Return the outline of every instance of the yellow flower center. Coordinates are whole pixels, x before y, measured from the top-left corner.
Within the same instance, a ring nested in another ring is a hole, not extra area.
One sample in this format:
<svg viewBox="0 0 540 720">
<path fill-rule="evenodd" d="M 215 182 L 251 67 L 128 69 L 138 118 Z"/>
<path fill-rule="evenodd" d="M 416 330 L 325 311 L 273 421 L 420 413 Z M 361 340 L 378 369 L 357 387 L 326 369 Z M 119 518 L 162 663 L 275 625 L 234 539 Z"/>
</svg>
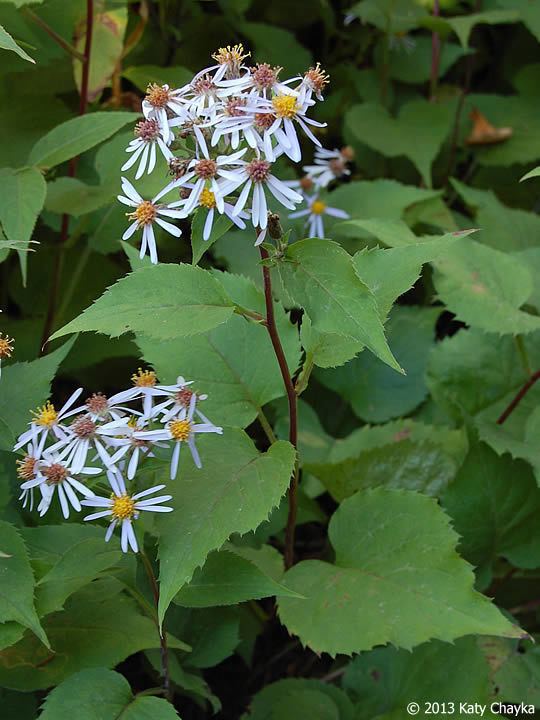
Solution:
<svg viewBox="0 0 540 720">
<path fill-rule="evenodd" d="M 188 420 L 176 420 L 169 423 L 169 429 L 173 438 L 178 441 L 184 441 L 188 439 L 191 429 L 191 422 Z"/>
<path fill-rule="evenodd" d="M 128 495 L 117 496 L 115 495 L 111 495 L 112 503 L 111 509 L 112 513 L 112 517 L 116 520 L 124 520 L 132 518 L 136 514 L 135 501 Z"/>
<path fill-rule="evenodd" d="M 157 214 L 156 207 L 152 202 L 146 200 L 139 204 L 135 211 L 127 214 L 128 218 L 132 220 L 136 220 L 139 226 L 140 227 L 153 222 Z"/>
<path fill-rule="evenodd" d="M 237 44 L 232 47 L 228 46 L 219 48 L 217 52 L 212 55 L 212 58 L 216 60 L 217 63 L 221 65 L 226 64 L 232 66 L 239 66 L 244 59 L 248 57 L 250 53 L 245 53 L 244 48 L 242 44 Z"/>
<path fill-rule="evenodd" d="M 277 117 L 292 119 L 296 115 L 300 108 L 297 104 L 295 96 L 290 95 L 279 95 L 281 96 L 276 96 L 271 100 Z"/>
<path fill-rule="evenodd" d="M 13 348 L 13 340 L 7 336 L 2 337 L 2 333 L 0 333 L 0 359 L 5 358 L 10 358 Z"/>
<path fill-rule="evenodd" d="M 153 387 L 156 385 L 157 381 L 156 373 L 151 370 L 144 370 L 139 368 L 137 372 L 132 375 L 131 379 L 134 386 L 139 387 Z"/>
<path fill-rule="evenodd" d="M 215 196 L 213 192 L 205 188 L 202 191 L 200 195 L 199 202 L 200 205 L 208 209 L 216 208 Z"/>
<path fill-rule="evenodd" d="M 323 213 L 326 209 L 326 204 L 320 200 L 316 200 L 312 203 L 311 208 L 311 212 L 314 214 L 319 215 Z"/>
<path fill-rule="evenodd" d="M 38 407 L 36 411 L 32 411 L 32 415 L 34 415 L 34 422 L 39 425 L 50 428 L 54 425 L 57 419 L 58 415 L 52 403 L 48 402 L 41 407 Z"/>
<path fill-rule="evenodd" d="M 149 103 L 155 107 L 161 108 L 165 107 L 170 98 L 170 91 L 166 88 L 164 86 L 160 86 L 154 83 L 148 84 L 146 99 Z"/>
</svg>

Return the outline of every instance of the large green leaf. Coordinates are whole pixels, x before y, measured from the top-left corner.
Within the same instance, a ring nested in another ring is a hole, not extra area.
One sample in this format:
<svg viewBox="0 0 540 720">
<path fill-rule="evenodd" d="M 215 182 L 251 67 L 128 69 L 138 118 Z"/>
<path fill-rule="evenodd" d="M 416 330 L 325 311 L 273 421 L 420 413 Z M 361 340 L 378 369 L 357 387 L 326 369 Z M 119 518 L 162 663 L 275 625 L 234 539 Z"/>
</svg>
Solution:
<svg viewBox="0 0 540 720">
<path fill-rule="evenodd" d="M 466 634 L 521 636 L 522 631 L 503 617 L 491 602 L 473 589 L 474 575 L 470 566 L 458 556 L 455 549 L 458 537 L 451 527 L 449 519 L 433 499 L 416 493 L 378 488 L 357 494 L 342 503 L 330 521 L 329 536 L 336 553 L 336 565 L 316 560 L 302 561 L 287 572 L 285 578 L 287 585 L 307 596 L 306 600 L 283 598 L 279 600 L 279 616 L 289 631 L 316 652 L 350 654 L 388 643 L 409 649 L 432 638 L 449 641 Z"/>
<path fill-rule="evenodd" d="M 69 177 L 60 177 L 47 184 L 47 195 L 45 203 L 45 209 L 60 214 L 65 213 L 76 216 L 92 212 L 111 201 L 118 189 L 109 185 L 89 185 L 78 179 Z"/>
<path fill-rule="evenodd" d="M 48 694 L 39 720 L 69 720 L 75 716 L 80 720 L 153 720 L 178 720 L 178 716 L 173 706 L 164 699 L 148 696 L 134 696 L 126 679 L 118 673 L 104 668 L 96 668 L 83 670 L 70 676 Z"/>
<path fill-rule="evenodd" d="M 280 263 L 279 271 L 284 288 L 294 301 L 304 308 L 311 320 L 313 328 L 320 332 L 342 335 L 364 345 L 391 367 L 403 372 L 388 347 L 375 297 L 369 288 L 357 275 L 350 255 L 336 243 L 320 239 L 306 239 L 293 244 L 288 248 L 285 262 Z"/>
<path fill-rule="evenodd" d="M 134 123 L 139 116 L 135 113 L 121 111 L 123 112 L 97 112 L 73 118 L 59 125 L 49 132 L 36 143 L 30 152 L 29 163 L 48 169 L 64 162 L 86 151 L 107 139 L 128 123 Z"/>
<path fill-rule="evenodd" d="M 462 238 L 441 258 L 435 261 L 434 285 L 440 298 L 459 319 L 471 326 L 486 331 L 501 334 L 527 333 L 540 328 L 540 319 L 519 309 L 528 299 L 532 291 L 532 279 L 528 268 L 514 257 L 466 238 Z"/>
<path fill-rule="evenodd" d="M 476 25 L 483 24 L 494 25 L 512 23 L 518 22 L 520 18 L 518 11 L 512 10 L 489 10 L 455 17 L 445 18 L 444 22 L 448 24 L 458 37 L 463 48 L 467 48 L 469 44 L 469 40 L 471 32 Z"/>
<path fill-rule="evenodd" d="M 392 311 L 386 327 L 389 344 L 396 358 L 407 374 L 403 376 L 394 372 L 374 356 L 364 352 L 341 367 L 317 372 L 319 381 L 342 396 L 352 407 L 357 416 L 367 422 L 383 422 L 393 418 L 409 414 L 425 399 L 428 393 L 424 377 L 427 364 L 428 354 L 435 341 L 435 323 L 440 311 L 435 308 L 423 308 L 411 306 L 396 306 Z"/>
<path fill-rule="evenodd" d="M 78 317 L 53 335 L 53 338 L 79 331 L 96 331 L 115 337 L 130 331 L 142 333 L 153 338 L 162 340 L 182 336 L 190 336 L 207 331 L 226 321 L 234 313 L 234 307 L 219 282 L 206 271 L 186 264 L 174 265 L 161 264 L 150 267 L 144 267 L 128 275 L 109 288 L 98 300 Z"/>
<path fill-rule="evenodd" d="M 3 555 L 0 555 L 0 623 L 14 621 L 32 630 L 40 641 L 49 647 L 47 636 L 40 623 L 34 605 L 34 578 L 26 547 L 23 540 L 15 527 L 7 522 L 0 521 L 0 546 Z"/>
<path fill-rule="evenodd" d="M 250 439 L 241 431 L 226 428 L 223 436 L 205 436 L 199 444 L 203 466 L 200 470 L 186 463 L 176 480 L 168 483 L 177 511 L 159 519 L 160 542 L 159 547 L 160 569 L 160 603 L 159 612 L 161 621 L 174 596 L 191 578 L 197 567 L 203 564 L 209 552 L 219 548 L 233 532 L 242 534 L 254 529 L 266 519 L 288 487 L 295 458 L 294 448 L 286 441 L 278 441 L 264 454 L 259 454 Z"/>
<path fill-rule="evenodd" d="M 540 492 L 530 467 L 523 462 L 513 460 L 507 455 L 500 457 L 484 443 L 472 447 L 454 482 L 448 489 L 443 498 L 443 505 L 453 520 L 454 527 L 461 537 L 460 551 L 473 565 L 490 568 L 496 558 L 503 557 L 517 567 L 534 568 L 540 566 L 540 529 L 538 525 L 538 514 L 540 510 Z"/>
<path fill-rule="evenodd" d="M 259 599 L 263 597 L 289 595 L 296 596 L 293 592 L 264 573 L 251 561 L 229 550 L 209 554 L 203 567 L 196 570 L 189 584 L 184 586 L 174 598 L 175 603 L 185 607 L 206 607 L 232 605 L 252 599 Z"/>
<path fill-rule="evenodd" d="M 411 652 L 390 647 L 376 649 L 355 658 L 346 669 L 342 682 L 344 688 L 352 698 L 357 711 L 356 720 L 370 720 L 375 717 L 386 720 L 401 720 L 409 716 L 404 713 L 409 703 L 417 703 L 420 707 L 419 717 L 423 717 L 426 703 L 446 703 L 447 714 L 466 715 L 460 710 L 460 703 L 465 702 L 467 706 L 478 702 L 489 707 L 491 696 L 490 674 L 488 664 L 475 638 L 462 638 L 451 644 L 434 641 L 420 645 Z M 496 718 L 501 717 L 488 709 L 481 717 Z M 453 702 L 455 711 L 450 711 Z M 441 716 L 437 710 L 436 716 Z"/>
<path fill-rule="evenodd" d="M 0 25 L 0 49 L 5 49 L 14 52 L 18 55 L 23 59 L 35 64 L 35 60 L 26 53 L 15 41 L 12 36 L 8 33 L 4 27 Z"/>
<path fill-rule="evenodd" d="M 325 683 L 315 679 L 299 678 L 289 678 L 269 684 L 265 687 L 253 698 L 249 711 L 242 720 L 294 720 L 311 717 L 315 720 L 352 720 L 355 716 L 353 706 L 346 694 L 338 688 L 329 683 Z"/>
<path fill-rule="evenodd" d="M 136 86 L 141 92 L 146 92 L 147 86 L 152 83 L 156 83 L 160 85 L 168 84 L 171 88 L 179 88 L 190 82 L 193 77 L 193 73 L 185 67 L 180 66 L 166 67 L 162 67 L 154 65 L 136 65 L 138 66 L 129 67 L 122 71 L 122 75 Z"/>
<path fill-rule="evenodd" d="M 453 118 L 452 104 L 439 104 L 421 100 L 414 100 L 403 105 L 397 118 L 392 117 L 384 107 L 371 103 L 366 103 L 354 106 L 347 112 L 345 120 L 347 128 L 357 140 L 387 157 L 407 156 L 416 167 L 426 185 L 431 188 L 431 166 L 439 152 L 443 143 L 451 129 Z M 419 142 L 418 127 L 422 127 L 422 138 Z"/>
<path fill-rule="evenodd" d="M 49 396 L 51 382 L 54 377 L 59 366 L 70 350 L 74 342 L 74 338 L 50 354 L 31 362 L 15 363 L 2 369 L 2 385 L 0 395 L 0 450 L 11 450 L 17 436 L 24 431 L 26 425 L 31 419 L 30 411 L 33 410 Z"/>
<path fill-rule="evenodd" d="M 80 591 L 71 598 L 62 612 L 52 614 L 45 619 L 43 625 L 51 644 L 52 650 L 48 650 L 33 636 L 27 634 L 19 643 L 0 652 L 0 684 L 5 687 L 27 691 L 47 688 L 60 682 L 73 673 L 88 667 L 113 667 L 130 655 L 143 649 L 161 646 L 155 623 L 148 617 L 141 615 L 135 602 L 119 593 L 104 600 L 94 596 L 98 591 L 93 582 L 89 592 Z M 186 646 L 169 636 L 169 646 L 186 649 Z"/>
<path fill-rule="evenodd" d="M 311 53 L 299 43 L 294 34 L 284 28 L 274 25 L 255 22 L 244 22 L 238 29 L 241 34 L 248 38 L 254 61 L 273 65 L 282 66 L 287 76 L 300 75 L 307 71 L 312 63 Z"/>
<path fill-rule="evenodd" d="M 188 344 L 182 337 L 157 344 L 143 334 L 137 335 L 137 342 L 146 361 L 154 367 L 161 381 L 166 383 L 175 382 L 180 371 L 187 379 L 194 381 L 194 386 L 198 391 L 210 395 L 204 403 L 204 411 L 215 423 L 245 427 L 250 424 L 261 411 L 262 406 L 285 393 L 282 378 L 266 327 L 234 314 L 226 323 L 208 332 L 192 337 Z M 216 276 L 226 283 L 225 289 L 235 302 L 259 313 L 264 313 L 264 299 L 261 291 L 245 278 L 221 273 Z M 275 311 L 277 327 L 292 374 L 300 363 L 300 349 L 297 328 L 292 324 L 280 305 L 276 304 Z"/>
<path fill-rule="evenodd" d="M 306 460 L 304 467 L 321 481 L 336 500 L 340 501 L 361 489 L 380 486 L 388 488 L 415 490 L 432 495 L 440 495 L 454 477 L 466 453 L 466 442 L 462 431 L 430 426 L 410 420 L 402 420 L 384 425 L 365 427 L 355 431 L 345 438 L 336 440 L 327 449 L 326 456 L 319 460 Z"/>
</svg>

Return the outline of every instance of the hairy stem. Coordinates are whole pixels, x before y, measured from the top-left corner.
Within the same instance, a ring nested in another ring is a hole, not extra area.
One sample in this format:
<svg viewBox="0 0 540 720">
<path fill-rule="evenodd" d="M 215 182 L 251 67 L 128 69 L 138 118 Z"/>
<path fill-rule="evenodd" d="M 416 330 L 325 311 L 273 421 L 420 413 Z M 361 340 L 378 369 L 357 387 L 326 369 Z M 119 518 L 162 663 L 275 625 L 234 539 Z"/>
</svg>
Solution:
<svg viewBox="0 0 540 720">
<path fill-rule="evenodd" d="M 262 266 L 266 312 L 266 325 L 279 366 L 287 396 L 289 409 L 289 440 L 296 450 L 297 448 L 297 396 L 280 339 L 275 320 L 270 269 L 264 264 Z M 288 492 L 289 508 L 286 530 L 284 560 L 287 569 L 294 565 L 294 546 L 298 499 L 298 462 L 296 461 Z M 262 261 L 268 260 L 269 254 L 263 247 L 259 247 Z"/>
<path fill-rule="evenodd" d="M 163 691 L 167 699 L 172 703 L 172 696 L 169 666 L 169 658 L 167 640 L 165 630 L 159 630 L 158 616 L 157 616 L 159 604 L 159 586 L 153 570 L 151 562 L 145 553 L 141 552 L 140 554 L 151 586 L 154 597 L 156 610 L 156 623 L 160 638 L 161 661 L 162 669 Z"/>
<path fill-rule="evenodd" d="M 66 243 L 69 235 L 69 216 L 66 212 L 62 217 L 59 245 L 56 255 L 46 317 L 41 340 L 41 354 L 43 354 L 44 348 L 53 327 L 58 299 Z M 84 51 L 82 62 L 82 76 L 78 115 L 82 116 L 86 113 L 88 104 L 88 92 L 94 16 L 94 0 L 86 0 L 86 33 Z M 75 177 L 79 157 L 73 157 L 69 164 L 68 177 Z"/>
<path fill-rule="evenodd" d="M 526 383 L 521 388 L 497 420 L 497 425 L 502 425 L 532 387 L 540 378 L 540 369 L 530 376 Z"/>
</svg>

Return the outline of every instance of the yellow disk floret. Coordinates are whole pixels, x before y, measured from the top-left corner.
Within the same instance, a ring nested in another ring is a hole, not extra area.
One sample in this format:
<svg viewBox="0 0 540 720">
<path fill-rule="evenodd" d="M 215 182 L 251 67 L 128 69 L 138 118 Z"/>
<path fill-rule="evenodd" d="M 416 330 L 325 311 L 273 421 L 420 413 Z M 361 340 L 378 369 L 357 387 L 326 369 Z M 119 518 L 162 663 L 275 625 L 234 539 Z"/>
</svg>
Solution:
<svg viewBox="0 0 540 720">
<path fill-rule="evenodd" d="M 49 400 L 46 404 L 41 407 L 38 407 L 36 411 L 32 411 L 32 415 L 34 416 L 34 422 L 39 425 L 46 427 L 52 427 L 55 423 L 57 419 L 58 415 L 53 404 Z"/>
<path fill-rule="evenodd" d="M 216 53 L 212 54 L 212 58 L 216 60 L 217 63 L 221 65 L 226 64 L 232 66 L 239 66 L 245 58 L 247 58 L 250 54 L 249 52 L 245 53 L 244 48 L 242 44 L 238 44 L 233 46 L 220 47 Z"/>
<path fill-rule="evenodd" d="M 151 370 L 144 370 L 138 367 L 138 371 L 132 375 L 131 379 L 134 386 L 139 387 L 153 387 L 156 385 L 157 381 L 156 373 Z"/>
<path fill-rule="evenodd" d="M 169 89 L 167 87 L 158 85 L 155 83 L 150 83 L 147 88 L 146 100 L 155 107 L 162 108 L 166 106 L 171 96 Z"/>
<path fill-rule="evenodd" d="M 271 100 L 277 117 L 291 119 L 295 117 L 300 108 L 299 107 L 294 96 L 290 95 L 278 95 Z"/>
<path fill-rule="evenodd" d="M 199 202 L 200 205 L 208 209 L 212 209 L 216 207 L 215 196 L 213 192 L 205 188 L 202 191 L 200 195 Z"/>
<path fill-rule="evenodd" d="M 169 429 L 172 436 L 174 440 L 181 441 L 186 441 L 189 437 L 191 430 L 191 422 L 188 420 L 176 420 L 169 423 Z"/>
<path fill-rule="evenodd" d="M 147 224 L 151 224 L 155 219 L 157 213 L 156 206 L 152 202 L 145 200 L 139 204 L 134 212 L 126 214 L 129 219 L 137 221 L 139 228 Z"/>
<path fill-rule="evenodd" d="M 13 349 L 13 339 L 0 333 L 0 359 L 12 357 L 11 356 Z"/>
<path fill-rule="evenodd" d="M 111 509 L 112 513 L 112 517 L 116 520 L 123 520 L 130 519 L 136 514 L 135 501 L 128 494 L 119 496 L 111 495 L 112 503 Z"/>
<path fill-rule="evenodd" d="M 323 214 L 327 207 L 325 203 L 320 200 L 316 200 L 312 203 L 311 208 L 311 213 L 318 215 Z"/>
</svg>

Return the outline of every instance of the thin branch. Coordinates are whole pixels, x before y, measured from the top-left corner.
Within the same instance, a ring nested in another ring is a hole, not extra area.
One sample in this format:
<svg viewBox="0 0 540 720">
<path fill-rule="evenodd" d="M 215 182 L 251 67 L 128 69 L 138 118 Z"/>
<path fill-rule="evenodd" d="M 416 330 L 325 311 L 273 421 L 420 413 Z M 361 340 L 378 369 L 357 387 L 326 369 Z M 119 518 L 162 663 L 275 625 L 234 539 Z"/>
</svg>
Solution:
<svg viewBox="0 0 540 720">
<path fill-rule="evenodd" d="M 522 387 L 507 407 L 496 421 L 498 425 L 502 425 L 532 387 L 540 378 L 540 370 L 539 370 L 532 374 L 525 384 Z"/>
<path fill-rule="evenodd" d="M 62 217 L 59 245 L 56 256 L 47 312 L 41 342 L 41 349 L 40 354 L 42 355 L 49 336 L 53 327 L 58 299 L 66 243 L 69 235 L 69 216 L 66 212 Z M 88 92 L 94 16 L 94 0 L 86 0 L 86 34 L 82 70 L 81 89 L 78 115 L 82 116 L 86 113 L 88 104 Z M 78 160 L 77 156 L 70 161 L 68 171 L 68 177 L 75 178 Z"/>
<path fill-rule="evenodd" d="M 163 628 L 160 632 L 158 621 L 157 624 L 160 640 L 161 659 L 163 683 L 163 691 L 167 699 L 172 703 L 172 695 L 170 678 L 168 649 L 166 633 Z M 156 622 L 159 603 L 159 588 L 150 560 L 144 552 L 141 552 L 140 555 L 149 580 L 151 585 L 156 607 Z"/>
<path fill-rule="evenodd" d="M 259 409 L 258 414 L 258 419 L 263 430 L 270 444 L 273 444 L 277 439 L 269 422 L 264 413 L 262 409 Z"/>
<path fill-rule="evenodd" d="M 270 270 L 264 262 L 269 256 L 265 248 L 259 246 L 262 263 L 266 312 L 266 324 L 278 363 L 286 391 L 289 409 L 289 440 L 297 451 L 297 396 L 280 339 L 275 320 Z M 284 560 L 286 570 L 294 564 L 294 543 L 298 501 L 298 462 L 296 459 L 288 494 L 289 508 L 286 530 Z"/>
<path fill-rule="evenodd" d="M 85 55 L 81 53 L 61 36 L 40 17 L 28 7 L 24 7 L 23 10 L 24 14 L 43 29 L 58 45 L 71 55 L 79 60 L 83 63 L 87 63 Z"/>
</svg>

